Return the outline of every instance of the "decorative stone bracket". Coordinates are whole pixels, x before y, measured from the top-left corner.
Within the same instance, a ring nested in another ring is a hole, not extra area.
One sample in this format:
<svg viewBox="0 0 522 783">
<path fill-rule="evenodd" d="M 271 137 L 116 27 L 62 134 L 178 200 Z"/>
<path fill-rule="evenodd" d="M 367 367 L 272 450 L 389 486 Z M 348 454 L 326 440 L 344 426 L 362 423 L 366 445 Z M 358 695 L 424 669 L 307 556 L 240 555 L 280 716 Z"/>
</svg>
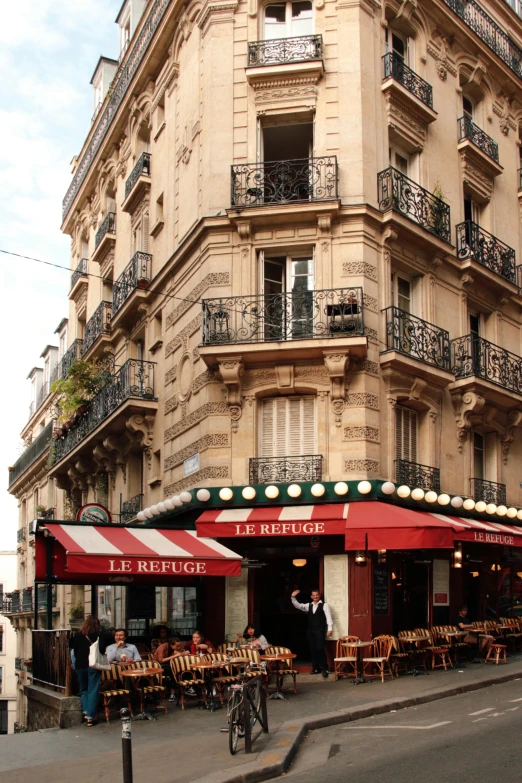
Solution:
<svg viewBox="0 0 522 783">
<path fill-rule="evenodd" d="M 341 421 L 342 415 L 345 405 L 346 390 L 345 375 L 349 365 L 349 352 L 341 353 L 337 352 L 323 351 L 324 361 L 331 383 L 331 395 L 332 407 L 334 414 L 334 419 L 337 427 L 341 427 Z"/>
<path fill-rule="evenodd" d="M 451 393 L 452 403 L 456 418 L 458 443 L 458 451 L 462 453 L 464 443 L 471 428 L 471 424 L 470 417 L 481 412 L 486 402 L 485 398 L 479 393 L 471 391 L 467 391 L 464 393 Z"/>
<path fill-rule="evenodd" d="M 222 381 L 225 385 L 227 389 L 227 404 L 229 413 L 232 423 L 232 431 L 237 433 L 239 419 L 241 418 L 242 410 L 241 383 L 241 379 L 244 373 L 244 366 L 242 356 L 238 357 L 217 357 L 217 362 Z"/>
<path fill-rule="evenodd" d="M 507 464 L 508 455 L 511 444 L 513 442 L 516 428 L 522 426 L 522 412 L 517 410 L 511 410 L 508 415 L 508 422 L 504 429 L 504 430 L 500 437 L 500 441 L 502 449 L 503 459 L 503 463 Z"/>
</svg>

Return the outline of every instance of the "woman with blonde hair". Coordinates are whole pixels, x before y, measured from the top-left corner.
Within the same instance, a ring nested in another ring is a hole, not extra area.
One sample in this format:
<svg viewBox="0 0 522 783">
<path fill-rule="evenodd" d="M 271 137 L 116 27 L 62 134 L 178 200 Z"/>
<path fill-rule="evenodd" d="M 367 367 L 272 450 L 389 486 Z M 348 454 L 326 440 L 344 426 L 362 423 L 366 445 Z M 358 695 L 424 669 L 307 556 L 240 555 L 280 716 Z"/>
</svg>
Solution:
<svg viewBox="0 0 522 783">
<path fill-rule="evenodd" d="M 80 689 L 82 712 L 89 728 L 97 723 L 97 715 L 99 690 L 102 671 L 89 667 L 89 654 L 91 645 L 99 639 L 99 647 L 101 654 L 105 653 L 106 648 L 112 641 L 112 634 L 100 628 L 100 621 L 95 615 L 88 615 L 79 630 L 74 636 L 71 643 L 71 648 L 74 654 L 75 669 Z"/>
</svg>

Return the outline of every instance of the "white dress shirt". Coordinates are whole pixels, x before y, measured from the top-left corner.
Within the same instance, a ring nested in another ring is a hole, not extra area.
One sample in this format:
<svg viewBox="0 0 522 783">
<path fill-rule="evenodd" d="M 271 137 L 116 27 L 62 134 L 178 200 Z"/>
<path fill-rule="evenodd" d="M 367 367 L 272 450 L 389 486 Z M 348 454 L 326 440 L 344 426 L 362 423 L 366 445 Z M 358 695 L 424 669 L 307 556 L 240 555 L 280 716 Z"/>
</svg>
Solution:
<svg viewBox="0 0 522 783">
<path fill-rule="evenodd" d="M 333 621 L 330 609 L 327 603 L 324 603 L 320 599 L 316 604 L 312 602 L 313 611 L 314 615 L 316 611 L 319 604 L 323 603 L 323 609 L 326 618 L 328 631 L 332 631 L 333 627 Z M 310 603 L 299 603 L 293 596 L 291 599 L 293 606 L 301 611 L 305 612 L 309 612 Z"/>
</svg>

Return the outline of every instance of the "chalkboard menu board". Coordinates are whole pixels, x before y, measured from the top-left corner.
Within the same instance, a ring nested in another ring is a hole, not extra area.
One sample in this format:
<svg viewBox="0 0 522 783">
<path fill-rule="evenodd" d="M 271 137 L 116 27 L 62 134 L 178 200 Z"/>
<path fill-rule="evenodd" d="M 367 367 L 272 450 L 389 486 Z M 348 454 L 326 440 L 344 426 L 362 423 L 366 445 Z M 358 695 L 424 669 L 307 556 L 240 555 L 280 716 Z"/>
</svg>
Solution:
<svg viewBox="0 0 522 783">
<path fill-rule="evenodd" d="M 129 619 L 154 619 L 156 615 L 155 585 L 128 585 L 127 589 L 128 613 Z"/>
<path fill-rule="evenodd" d="M 389 582 L 388 575 L 388 570 L 386 566 L 375 565 L 373 572 L 373 615 L 389 615 L 389 593 L 388 586 Z"/>
</svg>

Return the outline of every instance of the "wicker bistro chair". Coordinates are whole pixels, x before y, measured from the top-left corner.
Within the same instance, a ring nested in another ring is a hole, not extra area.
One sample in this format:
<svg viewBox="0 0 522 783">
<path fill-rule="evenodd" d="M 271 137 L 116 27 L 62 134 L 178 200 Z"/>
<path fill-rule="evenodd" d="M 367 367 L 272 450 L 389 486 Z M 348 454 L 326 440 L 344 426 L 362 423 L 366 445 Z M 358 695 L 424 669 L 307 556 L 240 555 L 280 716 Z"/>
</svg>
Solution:
<svg viewBox="0 0 522 783">
<path fill-rule="evenodd" d="M 421 666 L 425 669 L 427 668 L 426 661 L 427 652 L 421 645 L 420 641 L 415 643 L 409 642 L 407 643 L 403 641 L 404 637 L 409 637 L 418 635 L 418 630 L 404 630 L 398 632 L 398 640 L 401 652 L 406 653 L 410 659 L 415 659 L 417 668 Z M 413 648 L 413 643 L 415 646 L 415 651 Z"/>
<path fill-rule="evenodd" d="M 336 652 L 334 660 L 334 681 L 344 677 L 357 677 L 357 648 L 350 646 L 350 642 L 357 642 L 361 639 L 356 636 L 345 636 L 338 638 L 336 646 Z"/>
<path fill-rule="evenodd" d="M 393 641 L 391 636 L 385 635 L 374 637 L 373 642 L 374 651 L 375 655 L 371 657 L 367 657 L 363 658 L 363 676 L 377 677 L 380 676 L 383 684 L 387 667 L 390 678 L 394 678 L 392 667 L 390 659 L 393 646 Z M 367 675 L 367 667 L 377 668 L 379 673 Z"/>
<path fill-rule="evenodd" d="M 125 688 L 120 677 L 120 667 L 113 663 L 111 667 L 110 671 L 102 671 L 100 687 L 100 694 L 102 698 L 106 721 L 109 722 L 110 711 L 120 710 L 121 702 L 125 700 L 132 718 L 133 715 L 129 689 Z M 114 700 L 117 700 L 117 706 L 112 704 Z"/>
<path fill-rule="evenodd" d="M 217 671 L 224 672 L 212 678 L 212 682 L 216 686 L 219 696 L 221 704 L 223 704 L 223 697 L 225 689 L 231 684 L 238 682 L 238 675 L 233 673 L 231 664 L 229 666 Z M 228 662 L 228 657 L 226 654 L 217 652 L 218 653 L 209 653 L 204 656 L 205 660 L 213 661 Z"/>
<path fill-rule="evenodd" d="M 145 655 L 150 653 L 150 647 L 144 644 L 145 643 L 141 643 L 137 642 L 135 646 L 140 654 L 141 657 L 143 658 Z"/>
<path fill-rule="evenodd" d="M 216 649 L 216 652 L 226 654 L 227 652 L 227 648 L 232 646 L 232 643 L 228 643 L 224 642 L 226 643 L 219 644 Z"/>
<path fill-rule="evenodd" d="M 267 668 L 264 661 L 260 660 L 260 651 L 246 647 L 236 649 L 233 654 L 233 657 L 246 658 L 252 663 L 257 664 L 258 669 L 242 673 L 242 678 L 246 677 L 251 678 L 259 676 L 259 669 L 263 670 L 263 675 L 262 680 L 265 691 L 268 694 L 267 686 L 268 682 L 269 674 L 267 674 Z M 281 648 L 288 652 L 287 648 Z M 234 666 L 233 670 L 237 670 Z"/>
<path fill-rule="evenodd" d="M 444 668 L 445 671 L 448 667 L 453 668 L 449 654 L 449 644 L 436 643 L 433 630 L 419 628 L 414 631 L 417 634 L 430 637 L 429 638 L 426 643 L 422 642 L 420 649 L 425 650 L 427 655 L 431 658 L 431 669 Z"/>
<path fill-rule="evenodd" d="M 517 645 L 522 646 L 522 633 L 518 622 L 516 618 L 500 618 L 502 624 L 510 627 L 505 630 L 504 638 L 509 646 L 510 646 L 515 653 Z"/>
<path fill-rule="evenodd" d="M 410 669 L 410 657 L 409 653 L 401 649 L 399 641 L 396 636 L 391 636 L 393 645 L 392 652 L 390 657 L 393 670 L 396 676 L 398 677 L 402 666 L 402 670 L 407 673 Z"/>
<path fill-rule="evenodd" d="M 282 686 L 285 676 L 291 676 L 293 680 L 293 692 L 296 693 L 296 679 L 298 671 L 292 667 L 292 658 L 281 662 L 276 663 L 277 668 L 272 671 L 270 663 L 269 661 L 268 664 L 267 685 L 272 674 L 276 675 L 278 690 L 282 690 Z M 281 655 L 292 652 L 289 648 L 280 646 L 269 646 L 264 652 L 268 654 Z M 278 666 L 277 664 L 283 664 Z"/>
<path fill-rule="evenodd" d="M 188 688 L 196 688 L 201 694 L 206 705 L 206 693 L 205 682 L 200 671 L 194 668 L 194 664 L 200 661 L 199 656 L 189 655 L 185 655 L 174 658 L 170 662 L 171 669 L 175 685 L 180 690 L 180 696 L 181 706 L 184 710 L 185 692 Z"/>
<path fill-rule="evenodd" d="M 471 652 L 473 648 L 473 645 L 464 641 L 464 637 L 458 637 L 453 640 L 451 650 L 453 653 L 455 664 L 459 664 L 462 660 L 469 661 L 471 656 Z M 456 632 L 461 630 L 456 626 L 448 625 L 443 627 L 443 631 Z"/>
<path fill-rule="evenodd" d="M 136 686 L 136 690 L 139 694 L 140 698 L 140 712 L 143 712 L 143 707 L 144 697 L 156 695 L 161 701 L 163 705 L 156 705 L 168 712 L 166 689 L 162 682 L 162 678 L 163 672 L 153 676 L 158 676 L 158 683 L 152 684 L 147 680 L 148 675 L 144 675 L 144 679 L 148 681 L 145 684 L 140 677 Z M 145 670 L 151 668 L 151 662 L 142 660 L 138 662 L 134 662 L 131 668 L 134 669 L 141 669 Z"/>
</svg>

